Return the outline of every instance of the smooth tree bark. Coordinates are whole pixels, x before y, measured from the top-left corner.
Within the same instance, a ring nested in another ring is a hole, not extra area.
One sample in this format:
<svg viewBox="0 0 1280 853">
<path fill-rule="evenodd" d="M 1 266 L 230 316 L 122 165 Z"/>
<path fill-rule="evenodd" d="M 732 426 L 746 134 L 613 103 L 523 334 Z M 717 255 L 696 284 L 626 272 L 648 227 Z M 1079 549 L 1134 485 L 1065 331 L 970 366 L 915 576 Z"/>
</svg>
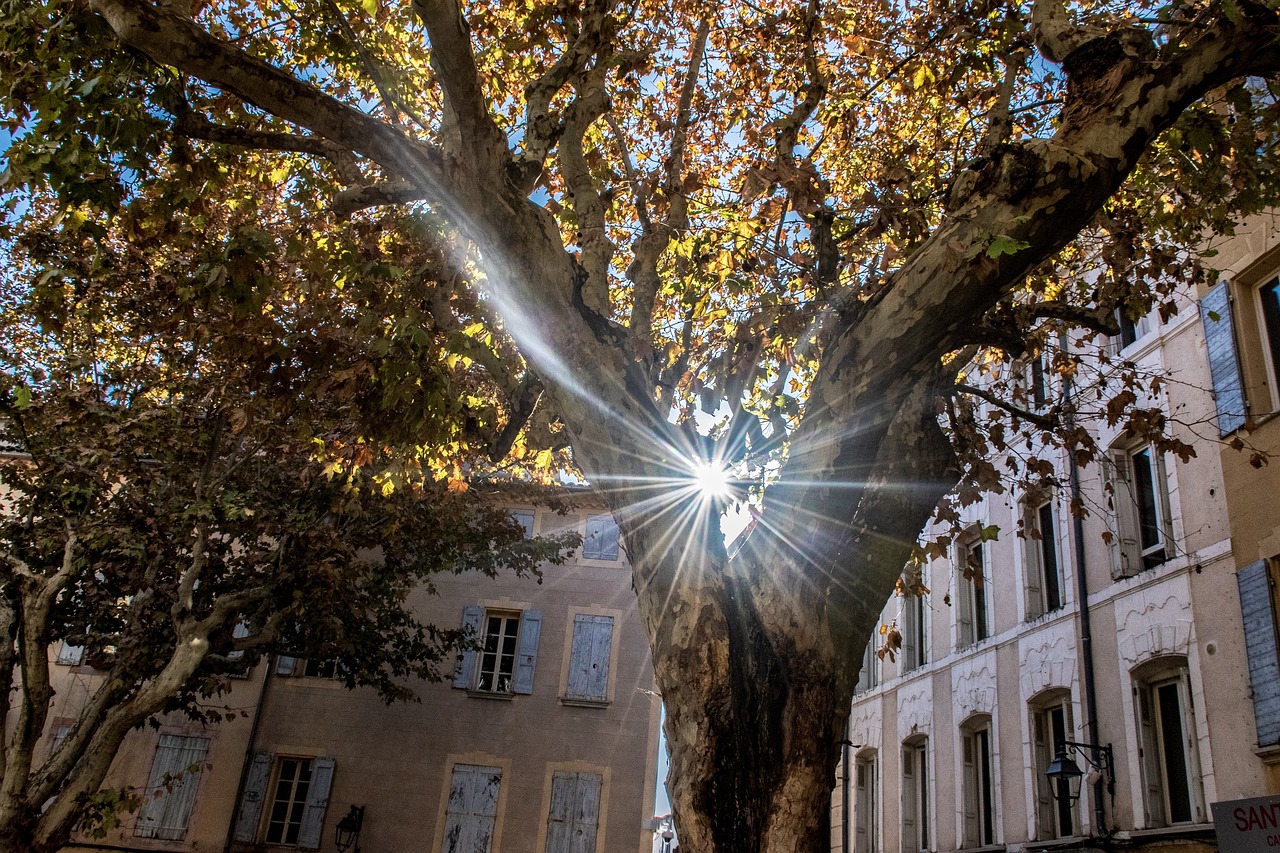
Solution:
<svg viewBox="0 0 1280 853">
<path fill-rule="evenodd" d="M 381 168 L 385 183 L 350 187 L 339 202 L 345 210 L 422 198 L 479 248 L 500 316 L 563 422 L 578 466 L 603 492 L 623 532 L 664 703 L 671 772 L 668 781 L 682 849 L 699 853 L 790 853 L 828 848 L 827 810 L 862 647 L 937 503 L 961 478 L 961 465 L 939 415 L 957 383 L 957 367 L 943 357 L 986 342 L 974 334 L 1024 281 L 1095 219 L 1155 141 L 1185 110 L 1220 86 L 1280 70 L 1275 14 L 1258 3 L 1205 11 L 1191 23 L 1155 34 L 1147 25 L 1078 26 L 1055 0 L 1035 2 L 1028 38 L 1067 81 L 1054 132 L 1039 139 L 1000 135 L 1001 111 L 992 109 L 993 142 L 957 169 L 937 223 L 866 297 L 833 306 L 813 336 L 820 363 L 776 482 L 764 492 L 762 521 L 731 556 L 717 534 L 715 507 L 679 490 L 701 450 L 687 430 L 670 422 L 665 362 L 653 355 L 654 294 L 680 267 L 662 260 L 691 225 L 688 207 L 674 190 L 689 170 L 684 138 L 690 96 L 681 98 L 660 180 L 638 201 L 625 308 L 610 307 L 610 268 L 615 252 L 587 152 L 588 132 L 611 121 L 606 73 L 621 22 L 608 2 L 583 3 L 577 32 L 554 65 L 530 84 L 519 150 L 494 118 L 466 21 L 457 0 L 415 0 L 414 10 L 425 27 L 441 95 L 439 138 L 429 143 L 221 40 L 181 12 L 137 0 L 88 0 L 126 47 L 207 84 Z M 790 116 L 776 121 L 773 151 L 779 171 L 805 165 L 796 143 L 832 85 L 813 54 L 822 46 L 818 34 L 798 60 L 810 73 Z M 562 178 L 581 233 L 570 248 L 554 216 L 530 196 L 539 174 L 553 164 Z M 835 283 L 842 256 L 824 235 L 821 207 L 802 210 L 820 256 L 815 275 Z M 708 37 L 705 23 L 690 40 L 686 89 L 692 91 Z M 1074 319 L 1096 327 L 1111 307 L 1085 306 Z M 814 2 L 803 22 L 818 28 L 822 11 Z M 1046 304 L 1042 316 L 1063 316 L 1063 307 Z M 660 216 L 654 199 L 664 192 L 670 200 Z M 991 252 L 996 236 L 1010 249 Z M 566 91 L 568 107 L 551 106 Z"/>
</svg>

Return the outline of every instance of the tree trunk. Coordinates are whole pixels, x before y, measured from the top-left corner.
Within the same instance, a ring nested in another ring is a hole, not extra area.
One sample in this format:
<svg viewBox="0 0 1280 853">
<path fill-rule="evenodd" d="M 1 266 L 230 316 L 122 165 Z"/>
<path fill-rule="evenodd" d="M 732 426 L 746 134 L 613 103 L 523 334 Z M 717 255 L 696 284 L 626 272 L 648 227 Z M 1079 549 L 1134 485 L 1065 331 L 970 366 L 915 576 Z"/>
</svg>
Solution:
<svg viewBox="0 0 1280 853">
<path fill-rule="evenodd" d="M 826 851 L 829 835 L 827 812 L 850 692 L 845 686 L 853 673 L 852 656 L 797 645 L 792 639 L 775 637 L 761 621 L 742 582 L 731 581 L 713 607 L 705 604 L 694 644 L 663 650 L 659 682 L 667 712 L 666 733 L 671 759 L 668 790 L 676 814 L 682 848 L 689 851 Z M 705 660 L 713 649 L 716 661 Z"/>
</svg>

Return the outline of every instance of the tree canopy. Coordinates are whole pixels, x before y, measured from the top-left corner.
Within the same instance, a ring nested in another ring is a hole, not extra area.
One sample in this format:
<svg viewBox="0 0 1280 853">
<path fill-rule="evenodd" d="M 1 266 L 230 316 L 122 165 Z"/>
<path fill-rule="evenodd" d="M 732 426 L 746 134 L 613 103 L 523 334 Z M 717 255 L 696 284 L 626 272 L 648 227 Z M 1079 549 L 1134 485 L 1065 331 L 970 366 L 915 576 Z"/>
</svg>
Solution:
<svg viewBox="0 0 1280 853">
<path fill-rule="evenodd" d="M 75 825 L 96 833 L 136 801 L 135 791 L 98 791 L 116 750 L 129 730 L 165 711 L 213 723 L 233 713 L 218 697 L 266 652 L 332 660 L 346 685 L 373 687 L 388 701 L 413 699 L 416 684 L 449 674 L 462 632 L 427 624 L 418 609 L 437 572 L 537 573 L 544 560 L 559 561 L 567 539 L 528 539 L 502 506 L 514 499 L 556 500 L 504 478 L 502 495 L 463 449 L 465 435 L 483 428 L 463 417 L 461 399 L 478 389 L 463 365 L 436 358 L 447 336 L 414 320 L 412 305 L 424 298 L 430 258 L 397 298 L 384 287 L 386 258 L 355 228 L 341 244 L 353 265 L 343 288 L 310 286 L 311 253 L 329 250 L 279 240 L 266 211 L 281 192 L 252 171 L 214 167 L 204 183 L 257 198 L 254 208 L 199 207 L 185 182 L 141 183 L 127 210 L 68 210 L 35 197 L 8 235 L 9 270 L 0 286 L 0 440 L 6 453 L 0 464 L 0 625 L 0 679 L 20 686 L 0 707 L 13 716 L 0 767 L 0 834 L 11 849 L 57 850 Z M 100 674 L 74 727 L 48 755 L 36 748 L 51 720 L 50 651 L 68 648 Z"/>
<path fill-rule="evenodd" d="M 19 229 L 37 213 L 84 258 L 96 257 L 114 224 L 156 211 L 170 229 L 221 228 L 242 252 L 285 246 L 307 261 L 285 277 L 311 300 L 343 296 L 343 317 L 397 318 L 441 343 L 395 351 L 391 371 L 461 370 L 463 385 L 438 398 L 397 397 L 386 411 L 407 435 L 440 428 L 430 413 L 449 412 L 457 453 L 537 479 L 572 464 L 608 501 L 624 533 L 668 715 L 672 796 L 682 843 L 698 851 L 823 849 L 823 815 L 863 641 L 944 494 L 961 501 L 1000 482 L 990 457 L 1029 435 L 1049 452 L 1095 452 L 1079 418 L 1096 412 L 1182 451 L 1157 409 L 1135 409 L 1146 380 L 1130 369 L 1121 394 L 1099 390 L 1033 413 L 1008 365 L 1032 353 L 1069 377 L 1128 319 L 1170 308 L 1169 289 L 1202 278 L 1200 239 L 1276 202 L 1276 15 L 1268 3 L 1018 0 L 685 3 L 681 0 L 481 2 L 361 0 L 48 0 L 5 5 L 0 61 L 14 142 L 7 175 Z M 730 558 L 714 525 L 720 502 L 700 496 L 695 477 L 704 466 L 727 464 L 761 506 L 754 529 Z M 278 304 L 215 272 L 202 287 L 221 309 L 275 318 Z M 350 377 L 357 395 L 403 387 L 368 371 Z M 1043 480 L 1048 462 L 1032 453 L 1017 461 L 1014 477 Z M 708 436 L 698 411 L 719 422 Z"/>
</svg>

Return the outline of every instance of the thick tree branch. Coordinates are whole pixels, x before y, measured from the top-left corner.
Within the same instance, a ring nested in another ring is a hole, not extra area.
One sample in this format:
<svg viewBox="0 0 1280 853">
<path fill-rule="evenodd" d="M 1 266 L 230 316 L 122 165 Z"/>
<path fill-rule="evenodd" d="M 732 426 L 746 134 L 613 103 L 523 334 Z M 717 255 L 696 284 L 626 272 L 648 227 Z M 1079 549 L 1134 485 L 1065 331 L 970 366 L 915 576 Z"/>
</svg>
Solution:
<svg viewBox="0 0 1280 853">
<path fill-rule="evenodd" d="M 407 136 L 385 122 L 342 103 L 294 77 L 214 37 L 188 19 L 139 0 L 90 0 L 91 7 L 104 17 L 121 40 L 161 64 L 171 66 L 240 97 L 251 104 L 377 162 L 385 170 L 412 182 L 437 199 L 453 198 L 449 190 L 452 180 L 438 151 Z"/>
<path fill-rule="evenodd" d="M 471 43 L 469 29 L 457 0 L 413 0 L 413 8 L 426 27 L 432 48 L 431 63 L 441 82 L 445 98 L 446 110 L 455 121 L 461 147 L 456 151 L 461 163 L 472 175 L 505 174 L 511 158 L 505 137 L 489 110 Z"/>
<path fill-rule="evenodd" d="M 1106 35 L 1107 31 L 1098 28 L 1077 26 L 1070 19 L 1064 0 L 1036 0 L 1033 5 L 1031 20 L 1031 33 L 1034 41 L 1043 56 L 1052 62 L 1061 63 L 1075 50 L 1092 40 Z"/>
<path fill-rule="evenodd" d="M 602 0 L 592 0 L 584 5 L 579 17 L 578 33 L 548 70 L 527 85 L 525 91 L 525 134 L 521 158 L 529 167 L 530 174 L 535 176 L 565 129 L 564 122 L 552 118 L 550 106 L 553 97 L 571 82 L 584 82 L 588 65 L 594 56 L 598 67 L 606 64 L 607 55 L 612 52 L 612 24 L 609 13 L 609 3 Z"/>
<path fill-rule="evenodd" d="M 561 170 L 566 186 L 570 193 L 579 228 L 577 242 L 581 249 L 581 263 L 586 275 L 583 291 L 584 300 L 591 309 L 603 316 L 609 316 L 609 269 L 616 247 L 607 235 L 605 203 L 587 162 L 584 147 L 585 136 L 590 128 L 607 110 L 607 100 L 605 90 L 606 69 L 598 65 L 586 78 L 566 112 L 565 131 L 558 151 Z"/>
<path fill-rule="evenodd" d="M 345 218 L 360 210 L 370 207 L 401 204 L 429 198 L 429 193 L 409 181 L 399 180 L 370 185 L 361 185 L 348 187 L 339 192 L 333 199 L 332 208 L 334 215 Z"/>
<path fill-rule="evenodd" d="M 328 142 L 320 137 L 281 132 L 265 131 L 218 125 L 190 111 L 184 111 L 179 113 L 174 125 L 175 132 L 188 137 L 222 144 L 262 150 L 303 153 L 321 157 L 329 157 Z"/>
<path fill-rule="evenodd" d="M 633 282 L 632 307 L 629 328 L 636 347 L 647 350 L 650 345 L 651 326 L 656 297 L 662 283 L 657 271 L 658 262 L 672 238 L 688 227 L 688 199 L 683 185 L 685 152 L 697 79 L 705 52 L 710 30 L 710 18 L 702 18 L 693 39 L 676 115 L 669 152 L 665 163 L 663 191 L 668 203 L 668 212 L 663 223 L 642 227 L 641 235 L 633 242 L 633 260 L 627 271 L 628 279 Z M 638 207 L 642 204 L 637 186 Z"/>
</svg>

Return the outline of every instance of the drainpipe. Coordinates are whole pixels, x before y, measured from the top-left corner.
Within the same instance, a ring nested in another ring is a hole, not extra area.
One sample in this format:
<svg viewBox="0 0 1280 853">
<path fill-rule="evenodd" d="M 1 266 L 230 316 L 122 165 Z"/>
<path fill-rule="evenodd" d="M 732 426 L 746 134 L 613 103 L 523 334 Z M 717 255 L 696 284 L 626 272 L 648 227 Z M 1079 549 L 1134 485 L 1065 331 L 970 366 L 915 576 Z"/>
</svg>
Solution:
<svg viewBox="0 0 1280 853">
<path fill-rule="evenodd" d="M 274 668 L 276 656 L 272 653 L 263 657 L 266 668 L 254 712 L 246 748 L 224 844 L 224 853 L 230 853 L 239 812 L 241 806 L 245 782 L 253 760 L 255 744 L 268 688 Z"/>
<path fill-rule="evenodd" d="M 1091 623 L 1088 601 L 1089 590 L 1086 569 L 1084 525 L 1080 515 L 1072 511 L 1075 561 L 1073 569 L 1077 580 L 1078 612 L 1082 666 L 1082 682 L 1087 719 L 1086 740 L 1094 744 L 1101 743 L 1099 735 Z M 1108 834 L 1103 797 L 1104 781 L 1100 778 L 1093 784 L 1093 796 L 1096 833 L 1102 836 Z M 1070 488 L 1073 507 L 1081 504 L 1081 492 L 1079 470 L 1074 453 L 1069 451 L 1068 458 Z M 1072 387 L 1071 377 L 1064 377 L 1063 397 L 1066 404 L 1066 420 L 1068 426 L 1074 425 L 1074 407 L 1071 403 Z M 1116 772 L 1113 766 L 1108 772 Z"/>
<path fill-rule="evenodd" d="M 841 853 L 851 853 L 850 843 L 851 793 L 850 775 L 851 769 L 851 754 L 853 747 L 851 739 L 852 731 L 851 725 L 852 721 L 851 716 L 846 725 L 846 740 L 843 747 L 842 801 L 843 805 Z"/>
</svg>

